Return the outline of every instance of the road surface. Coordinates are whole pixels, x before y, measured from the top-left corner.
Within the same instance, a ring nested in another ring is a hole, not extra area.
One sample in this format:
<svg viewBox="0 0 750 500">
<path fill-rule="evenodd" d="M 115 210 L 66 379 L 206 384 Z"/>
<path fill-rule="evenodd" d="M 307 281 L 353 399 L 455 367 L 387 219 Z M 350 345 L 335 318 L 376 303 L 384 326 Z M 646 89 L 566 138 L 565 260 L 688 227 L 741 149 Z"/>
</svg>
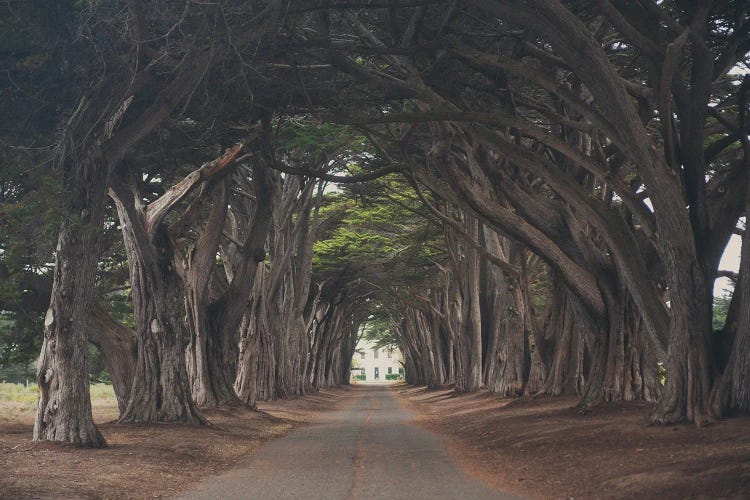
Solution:
<svg viewBox="0 0 750 500">
<path fill-rule="evenodd" d="M 514 497 L 495 490 L 464 473 L 450 457 L 441 438 L 430 432 L 410 424 L 415 415 L 401 406 L 393 391 L 386 386 L 357 386 L 348 393 L 340 409 L 326 413 L 312 425 L 301 427 L 284 437 L 268 442 L 244 465 L 204 482 L 182 498 L 189 499 L 303 499 L 308 500 L 369 499 L 508 499 Z"/>
</svg>

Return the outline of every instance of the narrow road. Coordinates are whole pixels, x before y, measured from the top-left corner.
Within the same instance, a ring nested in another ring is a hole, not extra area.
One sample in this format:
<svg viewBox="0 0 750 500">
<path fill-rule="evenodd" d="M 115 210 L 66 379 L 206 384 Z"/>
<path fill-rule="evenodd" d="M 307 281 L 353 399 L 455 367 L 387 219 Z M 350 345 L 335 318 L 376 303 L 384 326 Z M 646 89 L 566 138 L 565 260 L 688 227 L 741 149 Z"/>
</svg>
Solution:
<svg viewBox="0 0 750 500">
<path fill-rule="evenodd" d="M 182 497 L 186 499 L 337 499 L 463 499 L 504 499 L 513 498 L 487 486 L 463 472 L 449 455 L 442 440 L 435 434 L 410 424 L 415 415 L 402 407 L 394 393 L 386 386 L 356 386 L 339 409 L 325 413 L 320 420 L 264 445 L 247 464 L 201 483 L 198 488 Z"/>
</svg>

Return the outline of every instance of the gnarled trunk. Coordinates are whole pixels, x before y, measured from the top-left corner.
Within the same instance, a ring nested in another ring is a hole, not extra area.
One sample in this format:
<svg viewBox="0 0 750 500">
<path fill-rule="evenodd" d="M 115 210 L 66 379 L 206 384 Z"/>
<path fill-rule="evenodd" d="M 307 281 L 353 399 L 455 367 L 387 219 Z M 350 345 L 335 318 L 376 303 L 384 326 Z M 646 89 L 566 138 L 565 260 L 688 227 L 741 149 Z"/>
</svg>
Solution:
<svg viewBox="0 0 750 500">
<path fill-rule="evenodd" d="M 186 326 L 183 321 L 184 309 L 181 280 L 173 266 L 174 249 L 166 228 L 159 223 L 148 232 L 144 211 L 136 209 L 134 196 L 130 196 L 124 188 L 110 193 L 115 201 L 119 216 L 130 268 L 130 277 L 138 342 L 138 357 L 131 392 L 126 409 L 120 418 L 121 422 L 173 422 L 206 423 L 204 419 L 193 403 L 190 392 L 185 365 L 184 340 L 187 336 Z"/>
<path fill-rule="evenodd" d="M 107 445 L 94 423 L 91 408 L 86 337 L 91 298 L 99 251 L 99 237 L 98 230 L 104 206 L 102 195 L 106 189 L 103 178 L 95 179 L 91 187 L 98 192 L 83 193 L 80 199 L 85 201 L 90 196 L 94 204 L 81 208 L 95 215 L 84 214 L 84 222 L 92 227 L 77 225 L 70 221 L 63 222 L 58 239 L 51 303 L 45 318 L 44 340 L 37 367 L 37 380 L 40 395 L 34 429 L 34 440 L 44 440 L 68 442 L 76 446 L 99 448 Z"/>
<path fill-rule="evenodd" d="M 37 365 L 37 381 L 40 393 L 33 435 L 35 440 L 46 440 L 68 442 L 77 446 L 98 448 L 106 446 L 106 442 L 94 424 L 91 409 L 86 338 L 100 247 L 100 230 L 104 218 L 106 195 L 111 166 L 96 145 L 86 155 L 80 163 L 74 163 L 79 158 L 77 152 L 62 148 L 61 159 L 62 183 L 67 192 L 64 202 L 66 217 L 60 229 L 55 257 L 55 266 L 50 305 L 44 321 L 44 339 Z M 71 126 L 66 144 L 76 144 L 75 126 Z M 82 99 L 79 111 L 83 114 L 90 110 Z"/>
</svg>

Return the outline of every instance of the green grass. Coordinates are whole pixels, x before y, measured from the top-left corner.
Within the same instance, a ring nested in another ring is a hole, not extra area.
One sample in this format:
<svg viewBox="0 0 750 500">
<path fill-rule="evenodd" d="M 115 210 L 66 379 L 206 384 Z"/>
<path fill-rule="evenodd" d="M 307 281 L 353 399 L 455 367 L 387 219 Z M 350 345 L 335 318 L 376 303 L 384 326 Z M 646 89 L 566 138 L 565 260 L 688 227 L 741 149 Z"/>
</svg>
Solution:
<svg viewBox="0 0 750 500">
<path fill-rule="evenodd" d="M 0 401 L 35 405 L 38 398 L 38 386 L 34 383 L 30 383 L 27 388 L 24 384 L 6 383 L 0 383 Z M 100 383 L 91 383 L 90 388 L 91 396 L 92 400 L 114 400 L 115 396 L 111 385 Z"/>
<path fill-rule="evenodd" d="M 7 424 L 17 424 L 32 425 L 37 408 L 39 390 L 36 384 L 30 381 L 29 385 L 12 383 L 0 383 L 0 426 Z M 93 412 L 95 417 L 105 421 L 116 419 L 118 415 L 117 401 L 111 385 L 102 383 L 91 383 L 90 388 Z"/>
</svg>

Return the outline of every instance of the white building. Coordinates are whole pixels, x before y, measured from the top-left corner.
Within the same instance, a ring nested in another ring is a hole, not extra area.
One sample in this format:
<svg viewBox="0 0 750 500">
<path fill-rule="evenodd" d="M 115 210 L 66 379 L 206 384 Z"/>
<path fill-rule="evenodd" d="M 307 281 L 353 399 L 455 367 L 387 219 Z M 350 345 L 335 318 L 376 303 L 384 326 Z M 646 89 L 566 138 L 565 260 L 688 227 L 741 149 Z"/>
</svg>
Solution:
<svg viewBox="0 0 750 500">
<path fill-rule="evenodd" d="M 403 379 L 404 369 L 402 364 L 403 358 L 400 350 L 396 348 L 392 349 L 382 348 L 377 348 L 373 342 L 363 339 L 361 339 L 357 345 L 352 360 L 352 378 L 356 380 L 363 381 L 367 383 L 390 383 L 395 382 L 399 379 Z"/>
</svg>

